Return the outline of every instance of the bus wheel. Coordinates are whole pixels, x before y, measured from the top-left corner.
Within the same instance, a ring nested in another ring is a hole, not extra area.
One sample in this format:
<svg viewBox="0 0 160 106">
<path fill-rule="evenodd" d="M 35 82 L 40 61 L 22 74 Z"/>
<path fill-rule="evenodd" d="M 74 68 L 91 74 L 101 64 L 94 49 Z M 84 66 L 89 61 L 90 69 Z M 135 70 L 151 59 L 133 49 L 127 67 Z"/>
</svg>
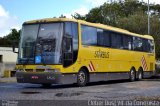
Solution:
<svg viewBox="0 0 160 106">
<path fill-rule="evenodd" d="M 82 68 L 81 70 L 80 68 L 80 70 L 77 77 L 77 82 L 78 86 L 82 87 L 86 85 L 88 80 L 88 78 L 86 70 Z"/>
<path fill-rule="evenodd" d="M 143 72 L 141 68 L 138 70 L 138 79 L 139 81 L 143 79 Z"/>
<path fill-rule="evenodd" d="M 133 67 L 130 71 L 130 77 L 129 77 L 131 82 L 135 81 L 136 77 L 136 72 Z"/>
</svg>

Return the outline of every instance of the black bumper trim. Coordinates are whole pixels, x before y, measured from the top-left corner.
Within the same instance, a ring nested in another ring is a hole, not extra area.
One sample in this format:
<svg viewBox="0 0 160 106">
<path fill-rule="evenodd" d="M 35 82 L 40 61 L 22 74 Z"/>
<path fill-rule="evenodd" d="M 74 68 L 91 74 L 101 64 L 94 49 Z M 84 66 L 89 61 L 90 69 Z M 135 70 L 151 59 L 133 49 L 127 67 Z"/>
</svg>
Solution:
<svg viewBox="0 0 160 106">
<path fill-rule="evenodd" d="M 25 72 L 16 72 L 16 76 L 18 84 L 19 83 L 27 83 L 42 84 L 62 84 L 75 83 L 78 81 L 76 80 L 77 78 L 76 74 L 66 74 L 65 76 L 65 74 L 50 72 L 37 73 Z"/>
</svg>

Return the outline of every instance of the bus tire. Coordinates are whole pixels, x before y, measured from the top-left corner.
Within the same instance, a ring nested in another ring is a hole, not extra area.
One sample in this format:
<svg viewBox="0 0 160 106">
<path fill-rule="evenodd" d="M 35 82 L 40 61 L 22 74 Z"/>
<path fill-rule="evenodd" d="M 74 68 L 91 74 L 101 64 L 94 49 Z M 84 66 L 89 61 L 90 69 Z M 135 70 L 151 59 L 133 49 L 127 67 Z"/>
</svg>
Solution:
<svg viewBox="0 0 160 106">
<path fill-rule="evenodd" d="M 141 68 L 139 68 L 137 77 L 139 82 L 141 80 L 143 79 L 143 69 Z"/>
<path fill-rule="evenodd" d="M 136 72 L 134 68 L 131 68 L 129 76 L 130 81 L 132 82 L 136 80 Z"/>
<path fill-rule="evenodd" d="M 82 87 L 86 85 L 88 81 L 88 75 L 85 69 L 83 68 L 82 67 L 78 73 L 77 78 L 77 83 L 79 87 Z"/>
</svg>

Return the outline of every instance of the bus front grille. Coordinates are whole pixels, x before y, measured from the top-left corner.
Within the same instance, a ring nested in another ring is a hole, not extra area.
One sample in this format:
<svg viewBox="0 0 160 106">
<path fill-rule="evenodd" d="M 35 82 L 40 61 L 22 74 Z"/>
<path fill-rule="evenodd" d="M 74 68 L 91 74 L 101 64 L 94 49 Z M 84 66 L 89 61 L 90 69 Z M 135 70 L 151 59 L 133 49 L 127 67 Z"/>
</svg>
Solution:
<svg viewBox="0 0 160 106">
<path fill-rule="evenodd" d="M 33 72 L 33 69 L 25 69 L 26 72 Z"/>
<path fill-rule="evenodd" d="M 36 72 L 44 72 L 46 70 L 44 69 L 36 69 Z"/>
<path fill-rule="evenodd" d="M 46 70 L 44 69 L 35 69 L 37 70 L 33 69 L 25 69 L 26 72 L 44 72 Z"/>
</svg>

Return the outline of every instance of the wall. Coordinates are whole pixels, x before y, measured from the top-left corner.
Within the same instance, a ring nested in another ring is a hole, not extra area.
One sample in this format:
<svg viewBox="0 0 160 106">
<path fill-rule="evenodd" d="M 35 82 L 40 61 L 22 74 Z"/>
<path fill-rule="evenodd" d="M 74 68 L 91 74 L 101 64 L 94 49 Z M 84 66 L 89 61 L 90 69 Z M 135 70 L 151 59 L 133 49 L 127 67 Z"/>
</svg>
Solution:
<svg viewBox="0 0 160 106">
<path fill-rule="evenodd" d="M 13 53 L 12 50 L 12 48 L 10 47 L 0 47 L 0 54 L 1 58 L 0 65 L 0 76 L 2 77 L 4 73 L 5 70 L 13 70 L 15 66 L 17 59 L 17 53 Z"/>
</svg>

